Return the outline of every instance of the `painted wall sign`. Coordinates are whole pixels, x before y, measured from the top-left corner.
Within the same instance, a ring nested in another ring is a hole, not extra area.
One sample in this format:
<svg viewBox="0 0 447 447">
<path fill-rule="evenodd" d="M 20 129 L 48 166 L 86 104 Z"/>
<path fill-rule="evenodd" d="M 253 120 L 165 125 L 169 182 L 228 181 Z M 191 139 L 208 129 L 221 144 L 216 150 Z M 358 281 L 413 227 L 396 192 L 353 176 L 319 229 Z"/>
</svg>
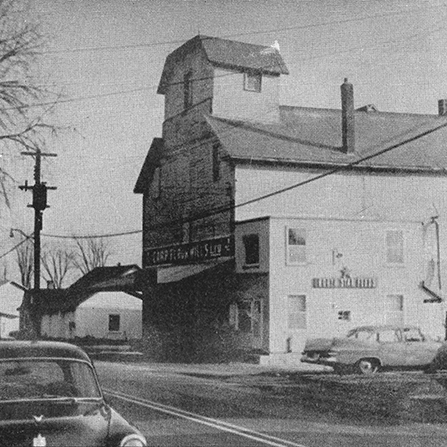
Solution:
<svg viewBox="0 0 447 447">
<path fill-rule="evenodd" d="M 179 264 L 214 259 L 222 257 L 229 257 L 234 256 L 234 236 L 227 236 L 219 238 L 172 246 L 145 250 L 143 262 L 144 266 L 168 264 Z"/>
<path fill-rule="evenodd" d="M 312 278 L 312 288 L 352 288 L 369 289 L 377 287 L 377 281 L 375 278 L 367 277 L 344 277 L 338 278 L 331 277 L 327 278 Z"/>
</svg>

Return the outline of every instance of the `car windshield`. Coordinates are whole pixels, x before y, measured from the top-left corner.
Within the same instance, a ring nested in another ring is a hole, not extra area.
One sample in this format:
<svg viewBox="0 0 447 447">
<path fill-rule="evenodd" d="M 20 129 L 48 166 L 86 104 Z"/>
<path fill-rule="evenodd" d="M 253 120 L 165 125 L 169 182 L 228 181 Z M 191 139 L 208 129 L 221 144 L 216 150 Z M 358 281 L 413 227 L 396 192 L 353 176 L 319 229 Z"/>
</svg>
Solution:
<svg viewBox="0 0 447 447">
<path fill-rule="evenodd" d="M 14 359 L 0 361 L 0 401 L 61 398 L 100 398 L 101 394 L 95 375 L 90 365 L 82 361 L 58 359 Z"/>
</svg>

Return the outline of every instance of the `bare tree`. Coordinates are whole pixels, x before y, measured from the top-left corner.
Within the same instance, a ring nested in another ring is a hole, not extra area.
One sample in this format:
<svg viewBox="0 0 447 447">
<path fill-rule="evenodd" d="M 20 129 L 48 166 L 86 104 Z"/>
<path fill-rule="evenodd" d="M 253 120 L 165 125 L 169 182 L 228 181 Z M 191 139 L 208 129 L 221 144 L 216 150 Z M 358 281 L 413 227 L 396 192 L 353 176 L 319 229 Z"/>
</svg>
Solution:
<svg viewBox="0 0 447 447">
<path fill-rule="evenodd" d="M 76 252 L 74 258 L 74 265 L 84 274 L 85 274 L 97 267 L 101 267 L 105 266 L 108 258 L 112 253 L 108 241 L 103 238 L 83 238 L 85 239 L 75 238 L 76 248 Z"/>
<path fill-rule="evenodd" d="M 36 65 L 38 59 L 42 54 L 45 40 L 40 31 L 40 25 L 28 10 L 28 2 L 24 0 L 0 0 L 0 138 L 3 148 L 3 152 L 8 149 L 12 150 L 23 149 L 34 152 L 43 148 L 49 135 L 54 133 L 57 129 L 46 121 L 49 113 L 56 102 L 49 100 L 51 93 L 42 84 L 36 83 L 32 70 Z M 12 178 L 10 174 L 0 167 L 0 192 L 8 206 L 7 184 Z"/>
<path fill-rule="evenodd" d="M 64 279 L 65 279 L 69 271 L 75 267 L 74 262 L 75 254 L 70 249 L 62 247 L 46 247 L 43 252 L 41 258 L 42 265 L 45 273 L 44 277 L 47 282 L 51 282 L 54 287 L 58 289 L 62 287 Z"/>
<path fill-rule="evenodd" d="M 21 276 L 21 284 L 27 288 L 31 288 L 31 283 L 33 276 L 33 263 L 34 257 L 33 255 L 34 251 L 33 247 L 32 238 L 24 238 L 22 242 L 17 246 L 16 251 L 17 256 L 16 259 L 19 269 Z"/>
</svg>

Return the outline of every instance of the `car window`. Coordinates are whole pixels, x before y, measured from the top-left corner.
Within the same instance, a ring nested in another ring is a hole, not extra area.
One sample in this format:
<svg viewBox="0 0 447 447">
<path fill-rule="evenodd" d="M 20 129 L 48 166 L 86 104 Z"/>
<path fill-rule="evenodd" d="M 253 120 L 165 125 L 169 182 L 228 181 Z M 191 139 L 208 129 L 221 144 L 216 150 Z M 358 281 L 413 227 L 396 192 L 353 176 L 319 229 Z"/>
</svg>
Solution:
<svg viewBox="0 0 447 447">
<path fill-rule="evenodd" d="M 398 330 L 392 329 L 386 329 L 388 330 L 383 330 L 378 333 L 378 337 L 380 342 L 388 343 L 395 342 L 400 342 L 400 333 Z"/>
<path fill-rule="evenodd" d="M 348 334 L 348 338 L 354 338 L 360 341 L 373 343 L 377 339 L 375 331 L 367 330 L 356 330 L 358 331 L 353 331 L 349 333 Z"/>
<path fill-rule="evenodd" d="M 425 341 L 425 337 L 422 334 L 418 328 L 404 328 L 403 332 L 404 338 L 405 341 L 410 342 L 421 342 Z"/>
<path fill-rule="evenodd" d="M 101 397 L 93 371 L 89 366 L 83 362 L 60 360 L 9 360 L 0 362 L 0 400 L 39 399 L 47 399 L 63 397 Z"/>
</svg>

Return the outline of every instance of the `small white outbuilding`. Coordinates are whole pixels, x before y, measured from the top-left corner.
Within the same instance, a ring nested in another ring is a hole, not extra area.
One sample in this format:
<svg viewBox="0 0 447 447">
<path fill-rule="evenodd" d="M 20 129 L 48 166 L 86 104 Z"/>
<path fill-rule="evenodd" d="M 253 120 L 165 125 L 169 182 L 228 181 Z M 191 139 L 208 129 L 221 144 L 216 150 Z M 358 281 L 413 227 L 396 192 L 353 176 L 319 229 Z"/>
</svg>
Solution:
<svg viewBox="0 0 447 447">
<path fill-rule="evenodd" d="M 9 281 L 0 284 L 0 338 L 2 339 L 10 336 L 10 333 L 19 330 L 19 309 L 22 304 L 23 299 L 26 288 L 13 281 Z"/>
<path fill-rule="evenodd" d="M 53 312 L 42 315 L 41 324 L 41 336 L 56 338 L 94 337 L 100 339 L 114 339 L 118 340 L 137 339 L 142 337 L 142 300 L 125 292 L 119 291 L 103 291 L 95 293 L 80 304 L 74 309 L 62 312 Z"/>
</svg>

